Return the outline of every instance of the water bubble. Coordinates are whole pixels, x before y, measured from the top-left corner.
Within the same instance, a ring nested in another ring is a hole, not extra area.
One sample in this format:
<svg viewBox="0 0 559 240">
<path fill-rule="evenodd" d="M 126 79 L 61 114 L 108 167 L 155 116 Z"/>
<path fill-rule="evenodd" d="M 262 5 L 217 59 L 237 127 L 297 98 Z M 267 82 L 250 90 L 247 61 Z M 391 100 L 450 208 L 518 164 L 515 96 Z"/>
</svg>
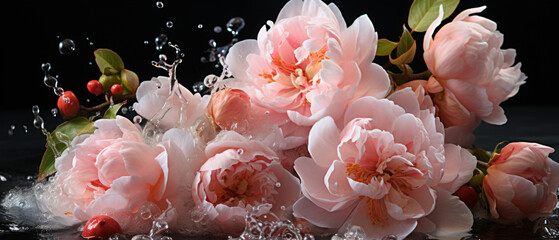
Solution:
<svg viewBox="0 0 559 240">
<path fill-rule="evenodd" d="M 132 105 L 128 107 L 128 111 L 131 112 L 135 111 L 134 107 Z"/>
<path fill-rule="evenodd" d="M 241 155 L 244 153 L 244 149 L 240 148 L 238 150 L 237 148 L 237 153 Z"/>
<path fill-rule="evenodd" d="M 72 53 L 75 49 L 75 44 L 73 40 L 71 39 L 63 39 L 60 43 L 59 41 L 59 46 L 58 46 L 60 54 L 65 55 Z"/>
<path fill-rule="evenodd" d="M 137 115 L 133 118 L 133 122 L 137 124 L 142 124 L 140 123 L 144 120 L 143 119 L 141 116 Z"/>
<path fill-rule="evenodd" d="M 217 45 L 216 41 L 214 39 L 210 39 L 209 41 L 209 45 L 212 47 L 216 47 Z"/>
<path fill-rule="evenodd" d="M 348 228 L 348 229 L 344 234 L 345 239 L 348 240 L 361 240 L 365 239 L 365 233 L 361 226 L 353 225 Z"/>
<path fill-rule="evenodd" d="M 279 188 L 280 186 L 281 188 L 281 183 L 280 182 L 276 182 L 275 185 L 275 187 Z"/>
<path fill-rule="evenodd" d="M 204 85 L 209 88 L 213 87 L 216 82 L 218 81 L 219 77 L 213 74 L 208 74 L 204 79 Z"/>
<path fill-rule="evenodd" d="M 32 112 L 34 115 L 38 115 L 40 111 L 39 107 L 38 105 L 34 105 L 33 107 L 32 105 Z"/>
<path fill-rule="evenodd" d="M 156 2 L 156 7 L 160 9 L 164 7 L 164 6 L 163 2 L 159 1 Z"/>
<path fill-rule="evenodd" d="M 150 231 L 150 236 L 153 236 L 158 234 L 164 231 L 166 231 L 169 227 L 168 223 L 166 221 L 159 219 L 157 219 L 153 221 L 152 227 Z"/>
<path fill-rule="evenodd" d="M 122 107 L 121 110 L 122 114 L 126 114 L 128 112 L 128 108 L 124 107 Z"/>
<path fill-rule="evenodd" d="M 206 57 L 202 56 L 200 59 L 200 62 L 205 63 L 209 62 L 208 61 Z"/>
<path fill-rule="evenodd" d="M 58 87 L 54 89 L 55 94 L 58 96 L 62 96 L 64 93 L 64 92 L 63 88 Z"/>
<path fill-rule="evenodd" d="M 223 29 L 219 26 L 215 26 L 213 30 L 215 33 L 220 33 L 222 30 Z"/>
<path fill-rule="evenodd" d="M 167 45 L 168 38 L 166 34 L 159 34 L 155 39 L 156 50 L 160 51 L 163 47 L 166 43 Z"/>
<path fill-rule="evenodd" d="M 95 44 L 93 42 L 89 42 L 89 45 L 92 46 Z"/>
<path fill-rule="evenodd" d="M 51 115 L 52 113 L 53 117 L 57 117 L 58 113 L 58 108 L 52 108 L 51 111 Z"/>
<path fill-rule="evenodd" d="M 7 178 L 5 177 L 6 176 L 0 175 L 0 182 L 6 182 L 7 180 Z"/>
<path fill-rule="evenodd" d="M 267 115 L 271 114 L 270 113 L 270 111 L 265 111 L 264 113 Z"/>
<path fill-rule="evenodd" d="M 202 24 L 198 24 L 197 27 L 198 29 L 202 29 L 203 27 L 203 25 Z"/>
<path fill-rule="evenodd" d="M 147 45 L 149 44 L 149 40 L 148 42 L 147 40 L 143 42 L 146 46 Z"/>
<path fill-rule="evenodd" d="M 150 236 L 146 235 L 136 235 L 132 237 L 132 240 L 153 240 Z"/>
<path fill-rule="evenodd" d="M 243 29 L 245 25 L 245 22 L 243 18 L 239 17 L 234 17 L 229 20 L 226 25 L 227 29 L 227 31 L 231 32 L 234 35 L 232 36 L 237 36 L 239 32 L 239 31 Z"/>
<path fill-rule="evenodd" d="M 22 125 L 23 129 L 24 129 L 24 133 L 28 133 L 28 129 L 27 125 L 23 124 L 25 125 Z"/>
<path fill-rule="evenodd" d="M 166 25 L 167 28 L 172 28 L 173 26 L 173 22 L 171 21 L 167 21 L 165 25 Z"/>
<path fill-rule="evenodd" d="M 199 81 L 193 84 L 193 92 L 198 93 L 202 93 L 205 89 L 206 87 L 203 82 Z"/>
<path fill-rule="evenodd" d="M 37 115 L 33 121 L 33 126 L 38 129 L 43 129 L 44 127 L 44 122 L 42 118 L 43 117 L 38 116 Z"/>
</svg>

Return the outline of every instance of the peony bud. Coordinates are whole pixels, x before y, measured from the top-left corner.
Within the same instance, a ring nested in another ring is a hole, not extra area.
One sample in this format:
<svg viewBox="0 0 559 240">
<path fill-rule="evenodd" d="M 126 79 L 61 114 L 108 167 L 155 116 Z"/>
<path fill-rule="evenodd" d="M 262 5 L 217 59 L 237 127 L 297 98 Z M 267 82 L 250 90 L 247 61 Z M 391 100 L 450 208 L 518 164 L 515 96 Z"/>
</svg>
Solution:
<svg viewBox="0 0 559 240">
<path fill-rule="evenodd" d="M 213 94 L 208 107 L 208 112 L 213 119 L 215 124 L 223 129 L 230 130 L 234 128 L 241 121 L 247 119 L 251 108 L 250 99 L 247 93 L 239 89 L 233 89 L 227 88 Z"/>
<path fill-rule="evenodd" d="M 137 75 L 137 74 L 130 70 L 124 69 L 123 68 L 120 74 L 120 75 L 123 87 L 126 90 L 125 93 L 134 93 L 138 87 L 139 85 L 139 79 Z"/>
</svg>

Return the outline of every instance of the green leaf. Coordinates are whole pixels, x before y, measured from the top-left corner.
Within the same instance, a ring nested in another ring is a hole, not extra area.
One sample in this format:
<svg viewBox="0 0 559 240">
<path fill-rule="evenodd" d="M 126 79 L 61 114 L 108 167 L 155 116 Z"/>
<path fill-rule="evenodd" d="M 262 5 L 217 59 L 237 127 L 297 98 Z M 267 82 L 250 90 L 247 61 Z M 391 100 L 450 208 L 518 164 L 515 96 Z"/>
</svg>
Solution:
<svg viewBox="0 0 559 240">
<path fill-rule="evenodd" d="M 380 39 L 378 40 L 376 56 L 387 56 L 397 47 L 398 43 L 390 41 L 387 39 Z"/>
<path fill-rule="evenodd" d="M 459 3 L 459 0 L 414 0 L 410 9 L 408 19 L 408 26 L 416 32 L 422 32 L 426 31 L 433 21 L 438 17 L 439 13 L 439 8 L 442 3 L 444 12 L 443 20 L 450 16 L 456 8 Z"/>
<path fill-rule="evenodd" d="M 400 56 L 404 54 L 411 48 L 414 43 L 414 40 L 411 34 L 405 26 L 403 26 L 403 31 L 398 44 L 397 49 L 397 56 Z"/>
<path fill-rule="evenodd" d="M 111 69 L 110 71 L 112 72 L 117 71 L 115 72 L 119 72 L 124 68 L 124 64 L 120 56 L 113 51 L 109 49 L 96 49 L 98 50 L 94 51 L 95 59 L 101 73 L 105 73 L 107 68 Z"/>
<path fill-rule="evenodd" d="M 410 33 L 405 26 L 404 26 L 402 35 L 398 44 L 397 51 L 396 49 L 397 54 L 397 58 L 393 59 L 391 55 L 389 55 L 389 59 L 392 64 L 397 65 L 407 64 L 412 62 L 415 56 L 417 46 L 416 42 L 413 38 Z"/>
<path fill-rule="evenodd" d="M 46 177 L 56 172 L 55 165 L 54 167 L 55 159 L 66 149 L 73 139 L 83 128 L 87 126 L 90 122 L 87 118 L 83 117 L 77 117 L 63 123 L 57 127 L 54 131 L 48 134 L 47 139 L 46 150 L 43 156 L 39 169 L 39 174 L 38 179 L 41 180 Z"/>
<path fill-rule="evenodd" d="M 103 117 L 103 119 L 115 119 L 119 110 L 122 106 L 126 104 L 126 101 L 123 101 L 123 102 L 116 104 L 113 105 L 108 108 L 105 113 Z"/>
</svg>

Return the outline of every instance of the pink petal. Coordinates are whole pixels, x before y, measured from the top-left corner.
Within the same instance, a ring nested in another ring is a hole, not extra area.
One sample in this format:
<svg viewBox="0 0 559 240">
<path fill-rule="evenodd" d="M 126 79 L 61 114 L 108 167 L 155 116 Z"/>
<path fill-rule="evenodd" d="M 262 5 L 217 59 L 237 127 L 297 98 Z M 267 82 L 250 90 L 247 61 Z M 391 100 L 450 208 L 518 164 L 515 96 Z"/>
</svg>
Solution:
<svg viewBox="0 0 559 240">
<path fill-rule="evenodd" d="M 244 40 L 237 43 L 233 45 L 230 49 L 225 61 L 228 66 L 228 68 L 233 74 L 236 78 L 243 79 L 248 79 L 246 72 L 249 67 L 247 60 L 247 56 L 252 53 L 257 53 L 259 52 L 257 40 L 249 39 L 248 40 Z"/>
<path fill-rule="evenodd" d="M 460 199 L 444 189 L 437 189 L 437 198 L 436 207 L 430 215 L 425 218 L 429 219 L 436 227 L 436 231 L 430 233 L 438 236 L 444 236 L 453 235 L 464 232 L 469 231 L 473 224 L 473 216 L 470 210 Z"/>
<path fill-rule="evenodd" d="M 325 117 L 314 124 L 309 133 L 308 150 L 310 154 L 316 163 L 322 167 L 329 167 L 333 161 L 337 160 L 338 158 L 336 147 L 339 141 L 340 133 L 334 121 L 331 117 Z"/>
<path fill-rule="evenodd" d="M 341 226 L 352 211 L 356 204 L 349 205 L 345 208 L 333 211 L 328 211 L 316 205 L 311 201 L 305 197 L 301 197 L 293 206 L 293 215 L 296 217 L 303 218 L 307 220 L 313 224 L 320 227 L 329 228 L 337 228 Z"/>
<path fill-rule="evenodd" d="M 133 142 L 123 142 L 120 152 L 122 156 L 126 169 L 131 176 L 136 176 L 142 178 L 146 182 L 152 185 L 155 185 L 162 173 L 162 168 L 154 159 L 162 149 L 155 150 L 143 143 Z"/>
</svg>

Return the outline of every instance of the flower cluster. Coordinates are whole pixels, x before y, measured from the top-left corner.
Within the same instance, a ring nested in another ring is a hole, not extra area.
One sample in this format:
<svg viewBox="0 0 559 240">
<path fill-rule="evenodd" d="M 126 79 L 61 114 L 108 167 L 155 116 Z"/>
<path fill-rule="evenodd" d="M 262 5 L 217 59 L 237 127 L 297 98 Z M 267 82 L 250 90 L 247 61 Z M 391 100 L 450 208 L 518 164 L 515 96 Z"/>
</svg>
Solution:
<svg viewBox="0 0 559 240">
<path fill-rule="evenodd" d="M 81 223 L 100 214 L 111 216 L 120 224 L 124 232 L 138 232 L 137 214 L 147 207 L 164 211 L 172 229 L 189 233 L 240 234 L 245 230 L 245 218 L 256 206 L 261 216 L 268 214 L 312 227 L 309 231 L 333 230 L 343 232 L 354 225 L 362 228 L 367 239 L 380 239 L 390 234 L 401 240 L 414 231 L 442 236 L 468 232 L 473 224 L 472 206 L 485 209 L 489 217 L 501 222 L 514 222 L 549 215 L 557 203 L 555 192 L 559 185 L 559 165 L 547 157 L 554 149 L 534 143 L 511 143 L 490 153 L 472 148 L 474 129 L 483 121 L 493 125 L 507 122 L 501 103 L 516 94 L 526 78 L 515 59 L 515 49 L 501 49 L 504 35 L 498 31 L 496 23 L 479 15 L 485 7 L 465 10 L 437 30 L 453 6 L 433 6 L 435 15 L 412 8 L 410 14 L 422 14 L 431 21 L 425 26 L 413 23 L 414 34 L 424 31 L 423 59 L 428 70 L 421 74 L 413 74 L 409 64 L 414 57 L 417 45 L 406 28 L 399 43 L 379 38 L 370 18 L 364 14 L 348 25 L 336 5 L 314 0 L 291 0 L 283 7 L 276 20 L 262 27 L 255 40 L 244 40 L 233 44 L 223 64 L 231 77 L 218 81 L 210 95 L 193 94 L 171 77 L 158 77 L 138 84 L 134 107 L 145 122 L 131 121 L 123 117 L 94 121 L 95 132 L 75 137 L 69 147 L 55 162 L 57 189 L 69 200 L 56 211 Z M 399 73 L 373 62 L 376 56 L 387 56 Z"/>
</svg>

